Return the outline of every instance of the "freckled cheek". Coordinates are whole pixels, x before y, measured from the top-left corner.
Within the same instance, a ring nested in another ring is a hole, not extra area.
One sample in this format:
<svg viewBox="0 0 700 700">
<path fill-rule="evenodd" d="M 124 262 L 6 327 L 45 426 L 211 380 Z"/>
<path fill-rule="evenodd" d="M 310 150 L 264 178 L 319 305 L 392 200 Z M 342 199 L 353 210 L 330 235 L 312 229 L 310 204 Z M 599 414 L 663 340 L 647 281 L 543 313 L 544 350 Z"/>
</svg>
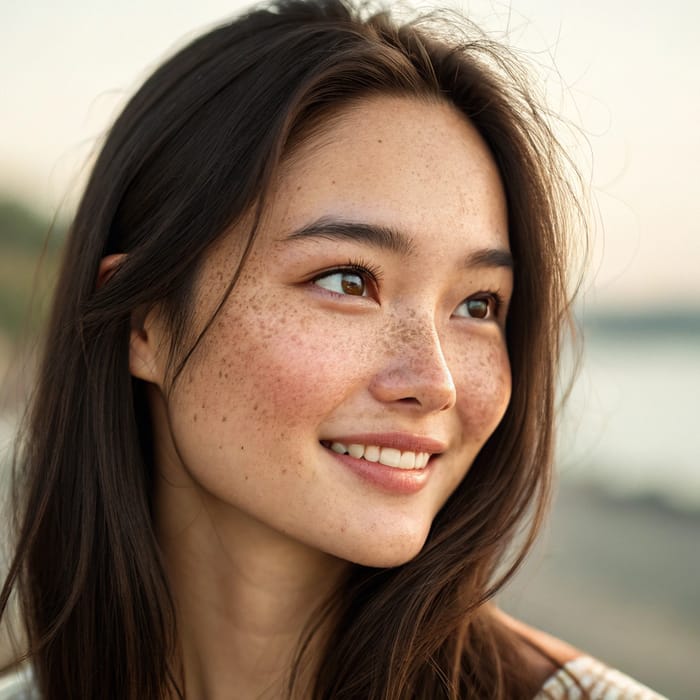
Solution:
<svg viewBox="0 0 700 700">
<path fill-rule="evenodd" d="M 457 392 L 458 411 L 468 434 L 482 440 L 487 439 L 499 423 L 508 405 L 511 394 L 511 381 L 510 366 L 506 349 L 501 343 L 482 340 L 477 340 L 467 351 L 455 354 L 455 361 L 451 364 Z"/>
<path fill-rule="evenodd" d="M 320 416 L 343 400 L 362 375 L 367 353 L 366 343 L 349 333 L 347 323 L 321 323 L 318 312 L 309 314 L 299 311 L 291 311 L 282 315 L 265 314 L 224 314 L 206 337 L 201 357 L 197 358 L 192 372 L 193 382 L 202 404 L 219 414 L 231 407 L 240 414 L 246 406 L 256 414 L 255 421 L 268 416 L 288 425 L 302 421 L 311 416 Z"/>
</svg>

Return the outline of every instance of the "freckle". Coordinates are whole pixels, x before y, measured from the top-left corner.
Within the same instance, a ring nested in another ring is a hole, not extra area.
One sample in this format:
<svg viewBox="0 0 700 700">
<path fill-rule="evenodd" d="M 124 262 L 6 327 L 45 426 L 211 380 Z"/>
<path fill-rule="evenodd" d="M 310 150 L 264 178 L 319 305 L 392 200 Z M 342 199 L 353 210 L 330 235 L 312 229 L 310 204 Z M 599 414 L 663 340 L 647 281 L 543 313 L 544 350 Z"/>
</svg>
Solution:
<svg viewBox="0 0 700 700">
<path fill-rule="evenodd" d="M 253 411 L 257 411 L 258 409 L 258 404 L 254 404 L 253 407 Z"/>
<path fill-rule="evenodd" d="M 383 142 L 382 139 L 378 139 L 377 141 L 378 143 L 382 143 Z"/>
<path fill-rule="evenodd" d="M 218 374 L 219 378 L 222 378 L 222 374 L 223 374 L 221 370 L 219 370 Z"/>
<path fill-rule="evenodd" d="M 242 451 L 244 451 L 244 447 L 242 444 L 240 447 L 241 452 Z"/>
<path fill-rule="evenodd" d="M 218 272 L 217 276 L 220 281 L 223 280 L 223 274 L 222 272 Z"/>
<path fill-rule="evenodd" d="M 341 533 L 345 533 L 346 531 L 346 530 L 345 526 L 341 526 L 340 531 L 341 529 Z"/>
<path fill-rule="evenodd" d="M 222 418 L 222 422 L 226 422 L 227 420 L 227 416 L 223 416 Z"/>
<path fill-rule="evenodd" d="M 205 407 L 205 403 L 203 402 L 201 406 L 202 409 L 206 408 Z"/>
<path fill-rule="evenodd" d="M 298 185 L 296 189 L 296 191 L 300 191 L 302 187 L 301 185 Z"/>
<path fill-rule="evenodd" d="M 283 475 L 287 473 L 287 469 L 285 468 L 283 468 L 281 473 L 283 474 Z"/>
<path fill-rule="evenodd" d="M 248 475 L 245 475 L 245 481 L 248 481 L 249 478 Z"/>
<path fill-rule="evenodd" d="M 218 447 L 219 450 L 222 450 L 223 448 L 222 444 L 219 444 Z"/>
<path fill-rule="evenodd" d="M 198 418 L 196 412 L 193 417 L 194 422 L 198 422 L 197 421 Z"/>
<path fill-rule="evenodd" d="M 334 178 L 332 181 L 333 186 L 334 185 L 336 184 L 336 180 Z"/>
</svg>

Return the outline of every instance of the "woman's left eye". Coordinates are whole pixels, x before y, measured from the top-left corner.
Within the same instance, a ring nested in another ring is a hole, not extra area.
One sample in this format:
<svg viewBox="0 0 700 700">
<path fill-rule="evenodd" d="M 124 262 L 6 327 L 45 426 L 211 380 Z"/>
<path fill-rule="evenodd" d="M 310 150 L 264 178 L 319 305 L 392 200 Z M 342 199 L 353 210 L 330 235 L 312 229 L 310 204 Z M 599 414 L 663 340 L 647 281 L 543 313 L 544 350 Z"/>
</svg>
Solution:
<svg viewBox="0 0 700 700">
<path fill-rule="evenodd" d="M 491 320 L 497 316 L 500 308 L 500 300 L 496 294 L 486 294 L 467 298 L 457 308 L 454 313 L 455 316 L 471 318 L 482 320 Z"/>
<path fill-rule="evenodd" d="M 313 283 L 332 292 L 342 295 L 359 296 L 369 296 L 368 284 L 365 278 L 360 272 L 352 270 L 336 270 L 324 274 L 314 279 Z"/>
</svg>

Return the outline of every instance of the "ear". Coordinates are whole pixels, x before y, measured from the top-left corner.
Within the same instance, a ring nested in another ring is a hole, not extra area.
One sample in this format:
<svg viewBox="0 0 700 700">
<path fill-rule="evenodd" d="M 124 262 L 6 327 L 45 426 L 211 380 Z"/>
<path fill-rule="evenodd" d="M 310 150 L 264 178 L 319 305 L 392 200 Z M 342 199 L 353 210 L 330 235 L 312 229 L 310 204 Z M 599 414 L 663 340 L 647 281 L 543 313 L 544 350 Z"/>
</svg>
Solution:
<svg viewBox="0 0 700 700">
<path fill-rule="evenodd" d="M 126 256 L 127 255 L 122 253 L 120 254 L 113 254 L 103 257 L 100 262 L 96 283 L 96 289 L 99 289 L 107 283 L 116 270 L 119 265 Z"/>
<path fill-rule="evenodd" d="M 129 357 L 129 367 L 131 375 L 162 387 L 163 378 L 159 358 L 163 338 L 156 308 L 146 312 L 141 309 L 136 309 L 131 316 L 131 323 Z M 101 258 L 96 283 L 97 290 L 107 283 L 127 254 L 113 254 Z"/>
<path fill-rule="evenodd" d="M 136 309 L 131 316 L 130 346 L 129 353 L 129 364 L 130 372 L 133 376 L 155 384 L 161 385 L 162 378 L 159 371 L 158 352 L 162 339 L 159 332 L 160 325 L 157 321 L 157 313 L 155 309 L 147 313 L 142 310 Z M 101 258 L 95 288 L 99 289 L 107 283 L 127 254 L 112 254 Z"/>
<path fill-rule="evenodd" d="M 131 323 L 129 357 L 129 368 L 132 376 L 162 387 L 165 379 L 163 351 L 165 338 L 157 307 L 152 309 L 145 313 L 138 309 L 133 312 L 131 318 Z"/>
</svg>

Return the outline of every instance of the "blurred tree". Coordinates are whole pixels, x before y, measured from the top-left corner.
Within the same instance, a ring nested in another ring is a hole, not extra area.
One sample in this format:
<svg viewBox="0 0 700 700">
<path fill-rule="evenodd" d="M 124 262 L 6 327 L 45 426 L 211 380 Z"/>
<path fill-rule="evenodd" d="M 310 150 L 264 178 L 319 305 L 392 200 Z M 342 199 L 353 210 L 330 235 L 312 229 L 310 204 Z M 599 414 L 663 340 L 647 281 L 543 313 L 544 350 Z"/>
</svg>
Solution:
<svg viewBox="0 0 700 700">
<path fill-rule="evenodd" d="M 65 223 L 56 220 L 52 222 L 27 205 L 0 194 L 0 333 L 14 339 L 21 331 L 34 332 L 44 319 L 44 310 L 53 285 L 60 249 L 65 236 Z"/>
</svg>

